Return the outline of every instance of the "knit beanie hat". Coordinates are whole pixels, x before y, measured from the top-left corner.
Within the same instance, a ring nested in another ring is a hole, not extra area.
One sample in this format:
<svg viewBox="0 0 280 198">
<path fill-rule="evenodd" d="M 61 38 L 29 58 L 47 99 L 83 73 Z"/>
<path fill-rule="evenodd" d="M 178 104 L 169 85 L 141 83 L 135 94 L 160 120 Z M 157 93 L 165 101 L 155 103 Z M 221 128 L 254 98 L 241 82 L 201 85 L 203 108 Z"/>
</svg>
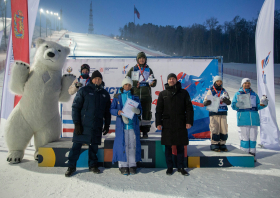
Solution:
<svg viewBox="0 0 280 198">
<path fill-rule="evenodd" d="M 250 82 L 251 84 L 251 80 L 248 78 L 243 78 L 241 84 L 241 88 L 245 82 Z"/>
<path fill-rule="evenodd" d="M 96 77 L 100 77 L 102 80 L 102 74 L 97 70 L 96 70 L 92 73 L 91 80 L 95 78 Z"/>
<path fill-rule="evenodd" d="M 90 71 L 90 66 L 88 64 L 85 64 L 81 65 L 81 73 L 83 69 L 88 69 L 86 70 Z"/>
<path fill-rule="evenodd" d="M 213 80 L 213 84 L 214 83 L 219 80 L 222 81 L 223 81 L 221 76 L 215 76 Z"/>
<path fill-rule="evenodd" d="M 138 64 L 138 59 L 141 58 L 145 58 L 145 65 L 147 62 L 147 58 L 145 53 L 143 52 L 139 52 L 137 55 L 136 60 Z"/>
<path fill-rule="evenodd" d="M 122 83 L 122 87 L 126 84 L 130 84 L 132 87 L 133 83 L 130 77 L 128 76 L 127 76 L 123 79 Z"/>
<path fill-rule="evenodd" d="M 174 77 L 177 81 L 177 77 L 174 73 L 170 73 L 167 78 L 167 82 L 169 78 Z"/>
</svg>

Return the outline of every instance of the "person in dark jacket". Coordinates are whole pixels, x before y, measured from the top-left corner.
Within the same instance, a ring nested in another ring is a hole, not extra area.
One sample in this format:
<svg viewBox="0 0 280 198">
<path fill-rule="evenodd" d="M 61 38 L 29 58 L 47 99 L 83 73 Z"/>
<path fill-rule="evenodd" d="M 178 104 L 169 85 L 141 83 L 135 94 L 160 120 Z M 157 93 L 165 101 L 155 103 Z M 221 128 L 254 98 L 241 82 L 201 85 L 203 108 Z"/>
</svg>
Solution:
<svg viewBox="0 0 280 198">
<path fill-rule="evenodd" d="M 114 144 L 113 149 L 113 156 L 112 163 L 118 161 L 121 174 L 125 175 L 132 174 L 130 175 L 136 174 L 136 162 L 141 161 L 141 147 L 140 138 L 139 121 L 138 116 L 140 116 L 142 110 L 140 102 L 138 97 L 134 95 L 132 87 L 132 81 L 127 75 L 122 82 L 122 88 L 120 88 L 119 93 L 114 95 L 113 101 L 111 105 L 111 114 L 116 116 L 116 127 Z M 130 119 L 122 115 L 122 110 L 128 98 L 135 101 L 139 103 L 138 108 L 134 107 L 131 109 L 134 114 L 133 118 Z"/>
<path fill-rule="evenodd" d="M 102 131 L 105 136 L 109 131 L 111 119 L 110 108 L 111 104 L 110 97 L 109 93 L 103 88 L 104 84 L 102 81 L 102 76 L 100 72 L 96 70 L 92 74 L 91 78 L 91 82 L 86 86 L 81 88 L 77 93 L 72 105 L 72 118 L 75 125 L 73 140 L 73 145 L 70 151 L 68 159 L 68 169 L 64 176 L 69 177 L 76 171 L 76 163 L 79 158 L 81 148 L 83 144 L 88 144 L 89 148 L 88 153 L 88 161 L 89 171 L 92 171 L 94 173 L 100 173 L 97 163 L 98 163 L 97 155 L 98 147 L 101 143 Z M 105 123 L 103 128 L 103 119 L 105 119 Z"/>
<path fill-rule="evenodd" d="M 188 145 L 189 142 L 188 137 L 188 129 L 190 129 L 193 124 L 194 117 L 194 113 L 192 103 L 188 91 L 182 89 L 181 84 L 177 79 L 176 74 L 170 73 L 167 78 L 168 83 L 164 85 L 166 90 L 160 92 L 158 99 L 155 116 L 156 118 L 156 125 L 158 130 L 162 130 L 161 144 L 165 146 L 165 154 L 167 166 L 168 168 L 166 172 L 167 175 L 172 175 L 173 171 L 172 152 L 172 145 L 177 145 L 177 162 L 178 172 L 181 172 L 182 175 L 189 175 L 187 171 L 184 168 L 184 145 Z"/>
<path fill-rule="evenodd" d="M 152 112 L 151 113 L 152 95 L 151 88 L 156 86 L 157 82 L 157 81 L 154 77 L 153 71 L 152 70 L 147 64 L 147 58 L 144 52 L 139 52 L 136 58 L 137 64 L 128 71 L 127 76 L 128 76 L 133 80 L 134 94 L 140 98 L 141 104 L 143 110 L 141 119 L 140 124 L 140 131 L 143 133 L 142 138 L 148 138 L 148 134 L 147 134 L 150 130 L 151 126 Z M 137 80 L 134 79 L 136 78 Z"/>
</svg>

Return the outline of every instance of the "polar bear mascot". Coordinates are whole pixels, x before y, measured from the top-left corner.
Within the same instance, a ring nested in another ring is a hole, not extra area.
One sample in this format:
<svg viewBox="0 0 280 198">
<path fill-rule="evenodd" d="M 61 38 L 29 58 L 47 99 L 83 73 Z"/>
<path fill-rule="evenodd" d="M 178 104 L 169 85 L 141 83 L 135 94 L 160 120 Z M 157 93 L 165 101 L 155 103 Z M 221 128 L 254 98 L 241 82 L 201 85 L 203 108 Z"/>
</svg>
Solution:
<svg viewBox="0 0 280 198">
<path fill-rule="evenodd" d="M 70 52 L 69 47 L 64 47 L 54 42 L 38 39 L 36 43 L 37 50 L 35 55 L 34 62 L 31 68 L 28 64 L 20 61 L 15 61 L 12 67 L 12 70 L 10 82 L 10 90 L 14 93 L 22 96 L 21 100 L 13 110 L 8 118 L 6 127 L 5 128 L 5 138 L 9 151 L 7 161 L 13 163 L 20 163 L 24 155 L 24 151 L 32 137 L 34 135 L 35 152 L 34 157 L 37 161 L 38 148 L 48 143 L 59 139 L 61 132 L 61 119 L 60 119 L 58 102 L 65 102 L 69 100 L 68 88 L 75 79 L 75 76 L 71 75 L 64 75 L 62 78 L 62 69 L 67 56 Z"/>
</svg>

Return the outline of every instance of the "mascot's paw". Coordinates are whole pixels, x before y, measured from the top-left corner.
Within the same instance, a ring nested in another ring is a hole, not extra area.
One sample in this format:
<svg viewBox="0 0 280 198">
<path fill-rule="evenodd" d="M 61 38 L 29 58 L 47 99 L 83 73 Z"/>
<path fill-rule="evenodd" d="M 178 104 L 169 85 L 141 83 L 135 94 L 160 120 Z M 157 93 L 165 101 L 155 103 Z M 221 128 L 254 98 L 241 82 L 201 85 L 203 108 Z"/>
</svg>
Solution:
<svg viewBox="0 0 280 198">
<path fill-rule="evenodd" d="M 30 65 L 24 62 L 20 61 L 15 61 L 13 65 L 13 72 L 15 72 L 19 73 L 23 75 L 27 75 L 30 71 Z"/>
<path fill-rule="evenodd" d="M 16 163 L 20 163 L 21 162 L 24 155 L 24 151 L 10 151 L 7 158 L 7 161 L 14 164 Z"/>
<path fill-rule="evenodd" d="M 65 74 L 64 76 L 63 74 L 62 81 L 62 86 L 66 86 L 67 87 L 67 91 L 69 86 L 70 87 L 73 82 L 76 78 L 77 77 L 71 74 Z"/>
</svg>

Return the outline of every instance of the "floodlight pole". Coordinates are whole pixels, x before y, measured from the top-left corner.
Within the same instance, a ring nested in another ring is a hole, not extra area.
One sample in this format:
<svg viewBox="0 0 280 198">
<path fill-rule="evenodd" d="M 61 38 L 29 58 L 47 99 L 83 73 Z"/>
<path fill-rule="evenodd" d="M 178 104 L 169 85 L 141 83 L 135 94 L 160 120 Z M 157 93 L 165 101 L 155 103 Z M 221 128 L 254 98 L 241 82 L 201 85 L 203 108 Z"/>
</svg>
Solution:
<svg viewBox="0 0 280 198">
<path fill-rule="evenodd" d="M 6 8 L 7 8 L 6 4 L 6 0 L 4 0 L 5 4 L 5 19 L 4 23 L 5 21 L 4 28 L 4 37 L 5 43 L 5 47 L 7 47 L 6 40 Z"/>
</svg>

